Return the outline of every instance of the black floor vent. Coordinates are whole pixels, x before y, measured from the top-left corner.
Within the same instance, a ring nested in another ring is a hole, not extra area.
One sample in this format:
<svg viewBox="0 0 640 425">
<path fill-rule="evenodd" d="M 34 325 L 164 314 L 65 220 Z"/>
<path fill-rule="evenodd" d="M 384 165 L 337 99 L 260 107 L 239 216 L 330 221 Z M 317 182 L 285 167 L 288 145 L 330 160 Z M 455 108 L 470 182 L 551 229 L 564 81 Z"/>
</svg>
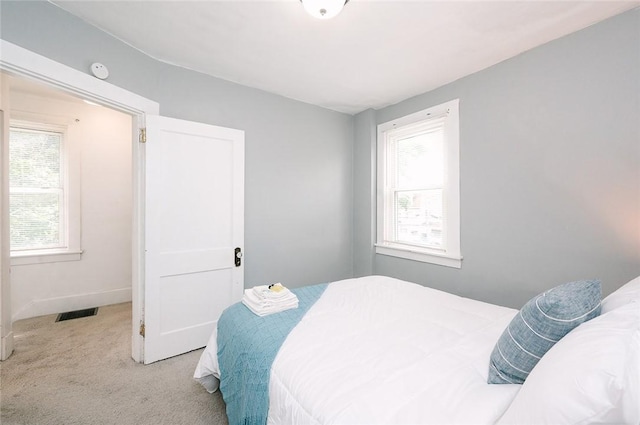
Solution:
<svg viewBox="0 0 640 425">
<path fill-rule="evenodd" d="M 68 312 L 62 313 L 57 316 L 56 322 L 64 321 L 74 319 L 85 317 L 93 316 L 97 314 L 98 308 L 91 308 L 87 309 Z"/>
</svg>

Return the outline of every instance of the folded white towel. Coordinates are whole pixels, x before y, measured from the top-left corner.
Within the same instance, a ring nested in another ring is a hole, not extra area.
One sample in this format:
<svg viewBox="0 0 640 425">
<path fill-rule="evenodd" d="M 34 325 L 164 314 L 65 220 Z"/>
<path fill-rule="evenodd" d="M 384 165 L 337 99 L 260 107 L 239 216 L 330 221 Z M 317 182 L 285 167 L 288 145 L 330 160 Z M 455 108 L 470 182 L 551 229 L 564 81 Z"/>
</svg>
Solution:
<svg viewBox="0 0 640 425">
<path fill-rule="evenodd" d="M 244 292 L 242 303 L 250 309 L 255 314 L 259 316 L 263 316 L 298 307 L 298 300 L 296 295 L 290 292 L 288 296 L 277 300 L 267 299 L 261 299 L 254 294 L 252 290 L 247 289 Z"/>
</svg>

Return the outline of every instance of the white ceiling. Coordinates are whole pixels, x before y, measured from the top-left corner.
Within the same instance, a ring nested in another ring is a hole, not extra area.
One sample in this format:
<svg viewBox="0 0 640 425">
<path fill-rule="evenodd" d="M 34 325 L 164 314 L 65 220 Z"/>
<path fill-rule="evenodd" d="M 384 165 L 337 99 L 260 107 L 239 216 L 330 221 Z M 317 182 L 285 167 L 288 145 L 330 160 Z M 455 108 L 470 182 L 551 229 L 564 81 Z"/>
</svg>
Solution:
<svg viewBox="0 0 640 425">
<path fill-rule="evenodd" d="M 331 20 L 317 20 L 306 14 L 299 0 L 153 1 L 57 1 L 53 3 L 156 59 L 290 98 L 351 114 L 370 108 L 378 109 L 433 89 L 512 57 L 522 52 L 640 5 L 640 0 L 626 1 L 595 0 L 509 1 L 350 0 L 338 17 Z"/>
</svg>

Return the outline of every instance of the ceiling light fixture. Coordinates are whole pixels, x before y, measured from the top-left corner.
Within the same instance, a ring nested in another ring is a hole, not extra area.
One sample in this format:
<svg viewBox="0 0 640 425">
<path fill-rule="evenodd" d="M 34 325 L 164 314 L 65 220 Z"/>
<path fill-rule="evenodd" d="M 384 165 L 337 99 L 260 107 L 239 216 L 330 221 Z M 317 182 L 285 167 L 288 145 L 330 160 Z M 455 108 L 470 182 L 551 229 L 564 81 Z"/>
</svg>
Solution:
<svg viewBox="0 0 640 425">
<path fill-rule="evenodd" d="M 338 15 L 349 0 L 301 0 L 305 10 L 312 16 L 319 19 L 329 19 Z"/>
</svg>

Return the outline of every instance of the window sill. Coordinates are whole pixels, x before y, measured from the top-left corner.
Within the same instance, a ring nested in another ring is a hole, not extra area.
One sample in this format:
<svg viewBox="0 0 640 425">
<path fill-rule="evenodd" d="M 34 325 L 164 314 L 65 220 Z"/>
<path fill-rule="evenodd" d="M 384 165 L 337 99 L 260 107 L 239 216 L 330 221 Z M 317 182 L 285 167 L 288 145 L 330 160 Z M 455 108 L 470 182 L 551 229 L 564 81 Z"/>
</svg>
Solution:
<svg viewBox="0 0 640 425">
<path fill-rule="evenodd" d="M 462 257 L 458 256 L 452 256 L 441 253 L 430 252 L 416 248 L 403 247 L 387 245 L 383 245 L 375 244 L 375 250 L 376 254 L 390 256 L 428 263 L 460 269 L 462 264 Z"/>
<path fill-rule="evenodd" d="M 39 251 L 33 251 L 26 253 L 11 253 L 11 266 L 17 266 L 59 262 L 76 261 L 82 260 L 81 259 L 83 251 L 79 250 L 75 251 L 61 250 L 43 250 Z"/>
</svg>

